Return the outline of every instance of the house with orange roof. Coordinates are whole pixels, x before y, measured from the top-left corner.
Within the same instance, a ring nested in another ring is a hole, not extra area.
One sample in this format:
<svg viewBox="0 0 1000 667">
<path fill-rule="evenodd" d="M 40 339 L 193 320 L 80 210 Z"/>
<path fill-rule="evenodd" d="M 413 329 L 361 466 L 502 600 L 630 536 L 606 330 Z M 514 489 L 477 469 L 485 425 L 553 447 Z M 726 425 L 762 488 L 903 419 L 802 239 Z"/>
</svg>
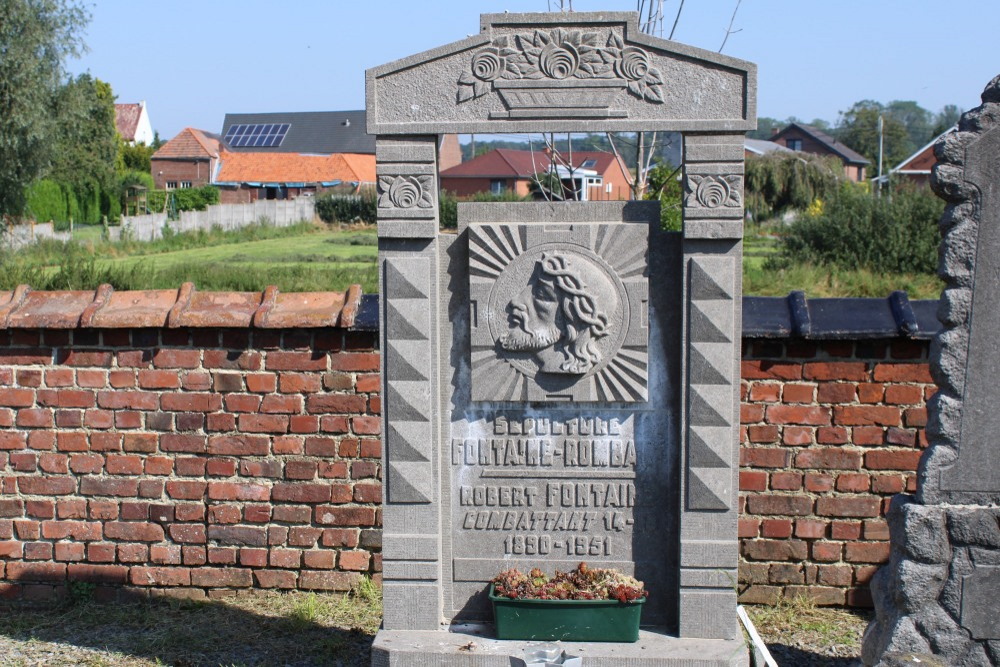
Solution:
<svg viewBox="0 0 1000 667">
<path fill-rule="evenodd" d="M 274 152 L 238 152 L 224 151 L 220 156 L 218 170 L 212 183 L 221 188 L 220 199 L 221 203 L 239 203 L 265 199 L 286 199 L 330 189 L 353 194 L 375 185 L 375 156 L 370 154 L 334 154 L 322 155 Z"/>
<path fill-rule="evenodd" d="M 522 197 L 530 194 L 535 175 L 552 170 L 552 161 L 546 152 L 509 149 L 495 149 L 441 172 L 441 187 L 459 197 L 466 197 L 482 192 L 501 194 L 510 192 Z M 554 168 L 568 193 L 567 197 L 584 201 L 607 200 L 625 200 L 631 198 L 630 174 L 620 159 L 612 153 L 597 151 L 575 151 L 562 155 L 564 165 L 558 159 Z"/>
<path fill-rule="evenodd" d="M 115 123 L 118 133 L 124 142 L 131 145 L 140 144 L 152 145 L 155 137 L 148 113 L 145 101 L 137 103 L 127 103 L 115 104 Z"/>
<path fill-rule="evenodd" d="M 187 127 L 158 149 L 151 158 L 151 173 L 156 188 L 168 190 L 203 186 L 211 183 L 217 167 L 222 145 L 220 138 L 215 134 L 194 128 Z"/>
</svg>

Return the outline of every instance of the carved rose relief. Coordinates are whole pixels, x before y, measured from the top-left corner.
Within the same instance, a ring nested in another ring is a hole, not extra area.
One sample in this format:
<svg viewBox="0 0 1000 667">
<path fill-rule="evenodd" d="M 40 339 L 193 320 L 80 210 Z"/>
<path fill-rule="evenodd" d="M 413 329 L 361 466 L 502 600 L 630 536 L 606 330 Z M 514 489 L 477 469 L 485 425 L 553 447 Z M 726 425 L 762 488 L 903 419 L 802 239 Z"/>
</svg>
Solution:
<svg viewBox="0 0 1000 667">
<path fill-rule="evenodd" d="M 688 175 L 686 182 L 686 198 L 685 205 L 690 206 L 697 206 L 703 208 L 738 207 L 742 206 L 742 177 L 738 175 L 719 176 L 715 175 Z"/>
<path fill-rule="evenodd" d="M 638 47 L 625 45 L 616 33 L 610 32 L 605 40 L 602 33 L 558 29 L 551 31 L 536 30 L 533 34 L 497 37 L 491 45 L 474 54 L 469 69 L 460 75 L 457 97 L 459 103 L 487 94 L 498 79 L 511 80 L 517 79 L 562 81 L 568 79 L 582 79 L 623 80 L 630 94 L 653 103 L 663 103 L 662 74 L 652 66 L 648 52 Z"/>
<path fill-rule="evenodd" d="M 430 175 L 402 175 L 398 176 L 379 176 L 378 187 L 379 196 L 377 205 L 381 208 L 431 208 L 433 204 L 433 183 L 434 177 Z"/>
</svg>

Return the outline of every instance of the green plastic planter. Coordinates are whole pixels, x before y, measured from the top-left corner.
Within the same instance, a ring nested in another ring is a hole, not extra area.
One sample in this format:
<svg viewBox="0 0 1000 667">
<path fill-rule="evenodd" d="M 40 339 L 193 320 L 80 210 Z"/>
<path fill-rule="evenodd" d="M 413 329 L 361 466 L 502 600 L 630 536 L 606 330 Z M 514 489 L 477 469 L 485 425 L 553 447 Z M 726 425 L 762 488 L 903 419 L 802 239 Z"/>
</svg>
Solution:
<svg viewBox="0 0 1000 667">
<path fill-rule="evenodd" d="M 645 598 L 625 604 L 614 600 L 562 600 L 510 599 L 496 596 L 492 584 L 488 595 L 493 605 L 497 639 L 513 639 L 559 641 L 636 642 L 638 638 L 640 615 Z"/>
</svg>

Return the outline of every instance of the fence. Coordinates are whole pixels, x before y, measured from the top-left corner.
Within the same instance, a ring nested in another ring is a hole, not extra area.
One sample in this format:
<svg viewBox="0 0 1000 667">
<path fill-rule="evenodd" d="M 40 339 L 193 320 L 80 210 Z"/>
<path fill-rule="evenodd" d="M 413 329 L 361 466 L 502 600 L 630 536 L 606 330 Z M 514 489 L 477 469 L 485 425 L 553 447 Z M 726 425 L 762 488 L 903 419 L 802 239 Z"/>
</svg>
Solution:
<svg viewBox="0 0 1000 667">
<path fill-rule="evenodd" d="M 63 241 L 69 240 L 70 232 L 56 232 L 53 223 L 37 223 L 31 222 L 27 224 L 7 226 L 2 239 L 3 245 L 12 250 L 16 250 L 34 243 L 42 239 L 53 239 Z"/>
<path fill-rule="evenodd" d="M 217 226 L 225 230 L 235 230 L 258 222 L 263 219 L 276 226 L 288 226 L 304 220 L 311 221 L 315 214 L 314 200 L 310 197 L 300 197 L 292 200 L 261 200 L 244 204 L 213 204 L 203 211 L 186 211 L 179 213 L 179 220 L 169 220 L 166 213 L 137 216 L 123 216 L 119 227 L 110 229 L 112 240 L 118 240 L 125 232 L 134 240 L 149 241 L 161 238 L 166 225 L 176 233 L 210 229 Z"/>
</svg>

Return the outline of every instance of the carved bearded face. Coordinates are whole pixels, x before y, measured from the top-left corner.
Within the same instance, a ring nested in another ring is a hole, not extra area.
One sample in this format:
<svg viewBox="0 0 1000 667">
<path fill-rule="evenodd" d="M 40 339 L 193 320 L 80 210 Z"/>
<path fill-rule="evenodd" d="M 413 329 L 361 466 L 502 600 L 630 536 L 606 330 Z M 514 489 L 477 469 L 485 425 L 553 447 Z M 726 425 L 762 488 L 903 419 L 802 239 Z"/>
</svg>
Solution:
<svg viewBox="0 0 1000 667">
<path fill-rule="evenodd" d="M 585 374 L 602 359 L 594 341 L 607 334 L 608 317 L 597 304 L 608 305 L 608 298 L 614 299 L 613 289 L 608 280 L 596 266 L 580 257 L 570 258 L 560 253 L 544 253 L 536 264 L 529 282 L 508 304 L 508 331 L 499 341 L 502 349 L 512 352 L 533 352 L 542 372 L 569 374 Z"/>
<path fill-rule="evenodd" d="M 562 334 L 558 324 L 561 296 L 554 280 L 542 274 L 540 265 L 536 265 L 531 280 L 510 302 L 508 308 L 509 331 L 501 340 L 501 346 L 507 351 L 538 351 L 552 346 L 560 339 Z"/>
</svg>

